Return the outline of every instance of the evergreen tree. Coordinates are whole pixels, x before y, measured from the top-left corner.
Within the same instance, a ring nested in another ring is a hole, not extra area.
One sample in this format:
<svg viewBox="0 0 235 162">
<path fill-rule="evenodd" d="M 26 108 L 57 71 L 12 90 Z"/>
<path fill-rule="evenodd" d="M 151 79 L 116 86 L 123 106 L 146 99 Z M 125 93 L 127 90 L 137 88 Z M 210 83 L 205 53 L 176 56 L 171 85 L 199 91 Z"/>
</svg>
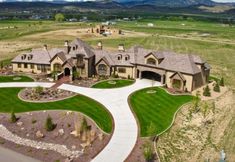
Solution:
<svg viewBox="0 0 235 162">
<path fill-rule="evenodd" d="M 211 96 L 210 89 L 208 85 L 204 88 L 203 95 L 204 96 Z"/>
<path fill-rule="evenodd" d="M 224 78 L 222 77 L 220 81 L 220 85 L 219 83 L 220 86 L 224 86 Z"/>
<path fill-rule="evenodd" d="M 52 119 L 48 114 L 47 120 L 46 118 L 45 129 L 48 131 L 52 131 L 56 128 L 56 124 L 53 123 Z"/>
<path fill-rule="evenodd" d="M 216 92 L 220 92 L 220 86 L 218 82 L 216 82 L 216 84 L 214 86 L 213 90 Z"/>
<path fill-rule="evenodd" d="M 14 112 L 12 110 L 11 115 L 10 121 L 13 123 L 16 123 L 17 119 L 17 118 Z"/>
</svg>

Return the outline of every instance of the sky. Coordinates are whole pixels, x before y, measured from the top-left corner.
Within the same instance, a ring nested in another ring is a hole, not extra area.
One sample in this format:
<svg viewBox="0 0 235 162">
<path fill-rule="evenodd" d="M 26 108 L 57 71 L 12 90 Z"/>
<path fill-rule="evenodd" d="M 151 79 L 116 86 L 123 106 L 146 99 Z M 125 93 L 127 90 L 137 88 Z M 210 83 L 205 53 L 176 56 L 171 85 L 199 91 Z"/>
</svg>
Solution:
<svg viewBox="0 0 235 162">
<path fill-rule="evenodd" d="M 211 1 L 220 2 L 231 2 L 235 3 L 235 0 L 213 0 Z M 17 1 L 54 1 L 52 0 L 14 0 Z M 96 1 L 94 0 L 63 0 L 66 1 L 76 1 L 74 2 L 81 1 Z M 7 2 L 9 0 L 0 0 L 0 2 L 5 2 L 3 1 Z"/>
<path fill-rule="evenodd" d="M 219 2 L 235 2 L 235 0 L 214 0 L 212 1 Z"/>
</svg>

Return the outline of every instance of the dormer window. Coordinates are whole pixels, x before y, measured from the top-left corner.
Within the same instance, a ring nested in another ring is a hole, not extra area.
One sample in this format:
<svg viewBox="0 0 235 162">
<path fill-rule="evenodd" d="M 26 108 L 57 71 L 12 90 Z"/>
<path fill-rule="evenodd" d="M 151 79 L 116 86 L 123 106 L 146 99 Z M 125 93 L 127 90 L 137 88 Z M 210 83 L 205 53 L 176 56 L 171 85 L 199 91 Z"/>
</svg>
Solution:
<svg viewBox="0 0 235 162">
<path fill-rule="evenodd" d="M 148 58 L 150 59 L 147 59 L 147 64 L 152 65 L 156 65 L 156 60 L 152 58 Z"/>
<path fill-rule="evenodd" d="M 121 60 L 122 59 L 122 55 L 120 53 L 117 57 L 118 60 Z"/>
<path fill-rule="evenodd" d="M 74 52 L 76 49 L 76 47 L 73 47 Z"/>
<path fill-rule="evenodd" d="M 128 55 L 125 56 L 125 61 L 129 60 L 130 58 L 130 56 Z"/>
</svg>

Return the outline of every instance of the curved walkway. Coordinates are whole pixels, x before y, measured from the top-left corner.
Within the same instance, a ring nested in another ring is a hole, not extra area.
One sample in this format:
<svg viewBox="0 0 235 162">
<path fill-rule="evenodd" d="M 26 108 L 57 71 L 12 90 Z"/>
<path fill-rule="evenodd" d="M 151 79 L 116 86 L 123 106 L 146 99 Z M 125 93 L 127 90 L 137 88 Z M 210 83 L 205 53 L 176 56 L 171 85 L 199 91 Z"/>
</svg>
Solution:
<svg viewBox="0 0 235 162">
<path fill-rule="evenodd" d="M 57 88 L 70 91 L 81 94 L 96 100 L 105 106 L 109 110 L 112 115 L 114 119 L 115 126 L 112 138 L 108 144 L 91 162 L 106 162 L 110 161 L 115 162 L 121 162 L 125 160 L 131 152 L 135 145 L 138 135 L 138 128 L 137 123 L 129 107 L 128 100 L 129 95 L 135 91 L 148 87 L 152 87 L 152 81 L 143 79 L 141 80 L 137 80 L 133 85 L 121 88 L 109 89 L 99 89 L 87 88 L 64 84 Z M 48 83 L 33 83 L 0 83 L 0 87 L 34 87 L 39 85 L 45 87 L 49 87 L 54 84 Z M 160 83 L 156 82 L 154 86 L 160 86 Z"/>
</svg>

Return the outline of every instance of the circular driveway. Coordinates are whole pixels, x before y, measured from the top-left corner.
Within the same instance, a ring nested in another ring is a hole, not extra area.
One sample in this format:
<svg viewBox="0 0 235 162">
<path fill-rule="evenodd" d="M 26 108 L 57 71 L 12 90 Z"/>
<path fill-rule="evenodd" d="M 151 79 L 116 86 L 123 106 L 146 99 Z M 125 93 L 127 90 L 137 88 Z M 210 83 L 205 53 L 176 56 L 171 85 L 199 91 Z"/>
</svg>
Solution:
<svg viewBox="0 0 235 162">
<path fill-rule="evenodd" d="M 105 106 L 109 110 L 113 117 L 114 121 L 114 126 L 115 124 L 113 135 L 110 141 L 106 146 L 91 162 L 123 162 L 128 156 L 131 152 L 134 147 L 137 140 L 138 134 L 138 128 L 136 120 L 130 109 L 128 102 L 128 98 L 130 94 L 136 91 L 147 87 L 151 87 L 153 83 L 151 80 L 141 79 L 143 80 L 138 80 L 132 85 L 125 87 L 121 88 L 109 89 L 97 89 L 80 87 L 72 85 L 67 84 L 63 84 L 57 88 L 81 94 L 91 98 L 99 102 Z M 47 87 L 51 87 L 54 83 L 46 83 L 32 82 L 30 83 L 0 83 L 0 87 L 34 87 L 38 86 Z M 162 85 L 158 82 L 154 82 L 154 86 L 159 86 Z"/>
</svg>

